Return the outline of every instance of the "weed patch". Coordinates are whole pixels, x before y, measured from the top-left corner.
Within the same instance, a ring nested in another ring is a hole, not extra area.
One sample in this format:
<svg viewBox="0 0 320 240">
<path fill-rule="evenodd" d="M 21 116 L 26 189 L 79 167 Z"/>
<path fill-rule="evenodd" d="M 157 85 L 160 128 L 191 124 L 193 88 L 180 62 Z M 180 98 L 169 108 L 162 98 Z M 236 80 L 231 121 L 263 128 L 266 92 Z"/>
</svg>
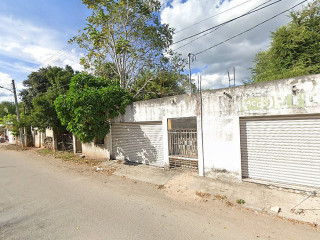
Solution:
<svg viewBox="0 0 320 240">
<path fill-rule="evenodd" d="M 238 199 L 236 202 L 239 204 L 244 204 L 245 202 L 246 201 L 242 199 Z"/>
<path fill-rule="evenodd" d="M 225 200 L 228 198 L 224 195 L 220 195 L 218 194 L 213 196 L 215 197 L 215 198 L 219 200 Z"/>
<path fill-rule="evenodd" d="M 37 152 L 38 154 L 43 155 L 53 155 L 54 153 L 52 150 L 48 149 L 38 149 Z"/>
<path fill-rule="evenodd" d="M 197 190 L 196 195 L 202 198 L 208 198 L 212 195 L 210 193 L 202 192 L 198 191 Z"/>
</svg>

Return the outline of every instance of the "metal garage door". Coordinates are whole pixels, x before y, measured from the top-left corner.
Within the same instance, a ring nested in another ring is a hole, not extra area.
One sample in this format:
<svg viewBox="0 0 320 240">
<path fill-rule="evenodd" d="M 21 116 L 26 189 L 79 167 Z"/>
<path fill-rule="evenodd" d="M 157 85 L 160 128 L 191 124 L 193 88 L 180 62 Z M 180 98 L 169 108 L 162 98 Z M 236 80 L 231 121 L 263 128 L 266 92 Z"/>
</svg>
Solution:
<svg viewBox="0 0 320 240">
<path fill-rule="evenodd" d="M 307 117 L 270 118 L 252 119 L 240 119 L 241 144 L 242 166 L 242 172 L 243 178 L 248 178 L 293 185 L 300 185 L 312 187 L 320 187 L 320 116 L 312 116 Z"/>
<path fill-rule="evenodd" d="M 112 134 L 112 154 L 115 159 L 124 158 L 129 161 L 134 162 L 149 164 L 149 165 L 164 166 L 163 157 L 163 136 L 162 127 L 161 123 L 144 123 L 134 124 L 121 123 L 117 124 L 113 124 L 111 132 Z"/>
</svg>

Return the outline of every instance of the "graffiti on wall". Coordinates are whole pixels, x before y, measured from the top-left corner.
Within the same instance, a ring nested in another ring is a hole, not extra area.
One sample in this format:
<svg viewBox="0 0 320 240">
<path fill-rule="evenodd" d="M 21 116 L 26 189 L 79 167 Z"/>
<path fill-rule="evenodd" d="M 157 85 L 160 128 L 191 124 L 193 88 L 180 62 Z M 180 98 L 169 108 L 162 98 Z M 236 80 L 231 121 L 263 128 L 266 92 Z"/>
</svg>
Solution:
<svg viewBox="0 0 320 240">
<path fill-rule="evenodd" d="M 244 99 L 242 102 L 242 111 L 259 111 L 263 110 L 282 109 L 299 108 L 303 108 L 307 106 L 311 106 L 312 104 L 316 104 L 317 102 L 313 97 L 308 94 L 302 93 L 300 93 L 296 95 L 290 94 L 283 97 L 278 96 L 262 97 L 255 97 Z"/>
</svg>

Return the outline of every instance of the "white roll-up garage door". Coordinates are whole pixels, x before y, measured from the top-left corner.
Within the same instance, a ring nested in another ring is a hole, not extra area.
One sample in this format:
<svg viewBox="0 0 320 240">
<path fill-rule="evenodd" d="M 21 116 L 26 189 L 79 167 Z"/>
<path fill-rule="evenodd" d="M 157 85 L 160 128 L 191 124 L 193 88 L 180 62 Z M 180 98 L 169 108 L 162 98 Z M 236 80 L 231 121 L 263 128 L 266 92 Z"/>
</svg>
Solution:
<svg viewBox="0 0 320 240">
<path fill-rule="evenodd" d="M 162 125 L 160 121 L 156 123 L 133 123 L 135 124 L 124 123 L 112 124 L 111 135 L 112 133 L 112 154 L 114 158 L 119 159 L 123 158 L 129 161 L 134 162 L 143 163 L 151 165 L 160 166 L 164 166 L 163 157 L 163 138 Z"/>
<path fill-rule="evenodd" d="M 310 116 L 306 117 L 269 118 L 251 119 L 240 119 L 241 144 L 242 166 L 242 174 L 243 178 L 248 178 L 292 185 L 299 185 L 311 187 L 320 187 L 320 116 Z"/>
</svg>

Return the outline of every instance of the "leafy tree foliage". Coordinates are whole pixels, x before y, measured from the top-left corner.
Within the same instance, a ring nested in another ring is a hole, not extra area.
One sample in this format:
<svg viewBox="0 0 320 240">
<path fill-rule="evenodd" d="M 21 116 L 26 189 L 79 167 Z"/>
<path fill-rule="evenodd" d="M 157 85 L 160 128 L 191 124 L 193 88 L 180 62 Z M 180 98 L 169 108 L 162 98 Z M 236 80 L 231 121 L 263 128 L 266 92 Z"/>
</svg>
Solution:
<svg viewBox="0 0 320 240">
<path fill-rule="evenodd" d="M 110 129 L 110 120 L 125 112 L 125 108 L 131 101 L 128 93 L 125 89 L 121 88 L 118 82 L 99 77 L 95 77 L 91 75 L 82 73 L 76 75 L 72 78 L 69 91 L 65 94 L 58 97 L 55 102 L 56 110 L 63 125 L 67 126 L 68 130 L 73 133 L 83 142 L 92 142 L 96 136 L 99 139 L 103 139 Z"/>
<path fill-rule="evenodd" d="M 74 75 L 74 71 L 70 66 L 66 66 L 64 69 L 59 67 L 54 67 L 50 66 L 45 68 L 41 68 L 37 71 L 30 74 L 27 80 L 22 83 L 27 87 L 27 88 L 21 92 L 23 103 L 27 106 L 30 122 L 34 127 L 38 127 L 40 131 L 44 131 L 47 128 L 52 128 L 56 132 L 60 132 L 62 133 L 66 131 L 65 127 L 62 126 L 55 109 L 54 101 L 60 94 L 64 94 L 69 88 L 69 84 L 71 79 Z"/>
<path fill-rule="evenodd" d="M 172 58 L 170 64 L 169 61 L 161 63 L 161 67 L 157 72 L 149 70 L 144 71 L 138 76 L 136 78 L 132 85 L 131 89 L 128 89 L 131 96 L 136 100 L 145 100 L 164 97 L 169 96 L 186 93 L 187 89 L 189 92 L 189 83 L 188 76 L 181 73 L 184 69 L 185 64 L 178 56 L 177 60 Z M 99 68 L 95 69 L 95 75 L 105 78 L 114 80 L 119 81 L 119 77 L 117 73 L 118 72 L 114 72 L 113 63 L 108 62 Z M 193 83 L 193 92 L 196 92 L 196 87 Z"/>
<path fill-rule="evenodd" d="M 288 25 L 280 27 L 279 29 L 272 34 L 272 38 L 271 47 L 266 51 L 258 53 L 255 59 L 255 65 L 252 71 L 252 78 L 253 82 L 260 82 L 304 75 L 320 73 L 320 1 L 316 0 L 301 11 L 291 13 L 291 21 Z"/>
<path fill-rule="evenodd" d="M 189 81 L 188 76 L 178 73 L 171 71 L 162 70 L 156 75 L 150 72 L 146 72 L 139 78 L 137 80 L 134 88 L 132 94 L 136 100 L 145 100 L 165 97 L 174 95 L 183 94 L 186 92 L 186 89 L 189 89 Z M 193 83 L 193 91 L 195 91 L 195 86 Z"/>
<path fill-rule="evenodd" d="M 9 114 L 15 114 L 16 112 L 15 104 L 11 102 L 5 101 L 0 103 L 0 118 L 1 118 Z"/>
<path fill-rule="evenodd" d="M 19 136 L 19 129 L 20 125 L 17 120 L 16 115 L 12 114 L 7 114 L 7 115 L 0 118 L 0 125 L 3 125 L 5 128 L 10 130 L 14 136 Z"/>
<path fill-rule="evenodd" d="M 123 88 L 132 90 L 134 84 L 138 76 L 147 71 L 158 71 L 160 65 L 168 58 L 163 55 L 165 51 L 170 57 L 170 52 L 166 51 L 172 42 L 172 38 L 173 30 L 166 24 L 161 24 L 159 16 L 161 5 L 159 1 L 155 0 L 110 0 L 106 1 L 96 0 L 81 0 L 87 7 L 92 10 L 92 15 L 87 18 L 87 26 L 79 34 L 70 41 L 78 43 L 80 47 L 86 49 L 88 53 L 85 58 L 81 59 L 81 63 L 86 69 L 90 69 L 94 72 L 100 72 L 104 67 L 107 62 L 112 62 L 107 66 L 117 73 L 120 83 Z"/>
<path fill-rule="evenodd" d="M 48 68 L 40 68 L 39 70 L 31 73 L 25 81 L 23 81 L 23 85 L 25 88 L 20 93 L 20 95 L 25 106 L 27 112 L 31 111 L 33 107 L 32 102 L 34 97 L 41 93 L 45 93 L 47 90 L 51 85 L 47 77 L 47 74 Z"/>
</svg>

